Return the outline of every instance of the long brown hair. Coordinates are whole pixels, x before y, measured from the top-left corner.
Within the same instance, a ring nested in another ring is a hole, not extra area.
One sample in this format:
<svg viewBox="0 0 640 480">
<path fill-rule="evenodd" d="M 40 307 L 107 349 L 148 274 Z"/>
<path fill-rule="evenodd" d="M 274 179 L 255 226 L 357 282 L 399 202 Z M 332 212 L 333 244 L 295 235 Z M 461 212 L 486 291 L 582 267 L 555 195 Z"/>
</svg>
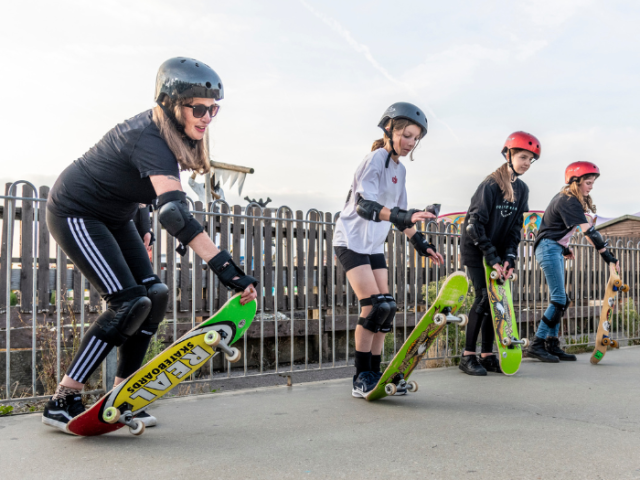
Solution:
<svg viewBox="0 0 640 480">
<path fill-rule="evenodd" d="M 203 139 L 195 142 L 195 147 L 193 148 L 187 143 L 188 137 L 178 131 L 171 120 L 170 120 L 159 105 L 153 108 L 153 114 L 152 118 L 154 122 L 159 129 L 161 135 L 176 158 L 181 170 L 190 170 L 202 174 L 210 172 L 209 146 L 209 133 L 207 128 Z M 163 101 L 163 106 L 172 111 L 175 117 L 180 124 L 185 125 L 185 120 L 182 111 L 182 106 L 192 102 L 193 98 L 183 98 L 174 103 L 169 101 L 167 97 Z"/>
<path fill-rule="evenodd" d="M 422 132 L 422 127 L 416 123 L 408 119 L 404 118 L 394 120 L 390 119 L 384 128 L 388 128 L 393 120 L 393 131 L 398 132 L 403 132 L 406 127 L 410 125 L 415 125 L 419 127 Z M 371 151 L 374 151 L 380 148 L 385 148 L 390 145 L 391 139 L 389 134 L 385 129 L 384 133 L 383 138 L 374 141 L 372 147 Z M 411 161 L 415 160 L 413 159 L 413 153 L 419 144 L 420 140 L 419 139 L 410 154 Z"/>
<path fill-rule="evenodd" d="M 597 175 L 584 175 L 577 181 L 572 182 L 561 189 L 561 193 L 568 196 L 572 196 L 578 199 L 582 205 L 584 213 L 589 213 L 589 211 L 596 214 L 596 206 L 593 201 L 590 195 L 584 196 L 582 194 L 579 187 L 582 183 L 588 179 L 597 177 Z"/>
<path fill-rule="evenodd" d="M 506 162 L 486 178 L 488 179 L 493 179 L 497 184 L 501 190 L 505 201 L 513 203 L 516 201 L 512 183 L 514 179 L 514 175 L 508 163 Z M 509 151 L 510 158 L 524 150 L 514 148 Z"/>
</svg>

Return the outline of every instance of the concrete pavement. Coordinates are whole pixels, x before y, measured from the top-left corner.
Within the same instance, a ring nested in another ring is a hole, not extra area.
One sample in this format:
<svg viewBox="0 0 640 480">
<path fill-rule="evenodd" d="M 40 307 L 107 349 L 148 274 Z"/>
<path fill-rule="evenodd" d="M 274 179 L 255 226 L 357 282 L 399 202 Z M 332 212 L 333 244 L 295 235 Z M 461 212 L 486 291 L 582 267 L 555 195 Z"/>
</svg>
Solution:
<svg viewBox="0 0 640 480">
<path fill-rule="evenodd" d="M 41 424 L 39 414 L 0 418 L 0 479 L 171 479 L 182 478 L 295 479 L 332 478 L 510 479 L 640 479 L 640 346 L 610 351 L 599 366 L 589 365 L 589 354 L 579 355 L 576 363 L 546 364 L 525 360 L 517 376 L 468 377 L 455 368 L 423 370 L 412 375 L 421 387 L 417 393 L 371 403 L 351 397 L 349 379 L 282 386 L 159 401 L 151 410 L 161 423 L 140 437 L 132 437 L 125 428 L 114 434 L 90 438 L 71 437 Z"/>
</svg>

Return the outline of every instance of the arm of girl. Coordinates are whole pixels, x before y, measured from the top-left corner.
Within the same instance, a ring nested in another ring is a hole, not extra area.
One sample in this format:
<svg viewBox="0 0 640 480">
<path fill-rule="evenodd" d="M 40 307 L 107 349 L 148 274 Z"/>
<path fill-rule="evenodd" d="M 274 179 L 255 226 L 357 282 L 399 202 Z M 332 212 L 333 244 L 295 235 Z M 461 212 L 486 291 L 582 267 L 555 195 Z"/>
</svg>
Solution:
<svg viewBox="0 0 640 480">
<path fill-rule="evenodd" d="M 604 261 L 608 264 L 615 263 L 616 269 L 619 273 L 619 261 L 611 253 L 607 248 L 608 244 L 592 225 L 587 223 L 579 225 L 581 229 L 585 234 L 585 236 L 590 243 L 597 249 Z"/>
<path fill-rule="evenodd" d="M 171 235 L 177 238 L 181 243 L 178 252 L 183 254 L 184 248 L 182 244 L 190 246 L 209 266 L 227 288 L 242 292 L 241 301 L 243 305 L 258 297 L 255 288 L 257 280 L 247 275 L 235 264 L 227 251 L 220 251 L 209 237 L 204 232 L 202 227 L 189 212 L 186 196 L 182 190 L 180 179 L 174 176 L 152 175 L 150 179 L 157 195 L 157 209 L 159 221 Z"/>
</svg>

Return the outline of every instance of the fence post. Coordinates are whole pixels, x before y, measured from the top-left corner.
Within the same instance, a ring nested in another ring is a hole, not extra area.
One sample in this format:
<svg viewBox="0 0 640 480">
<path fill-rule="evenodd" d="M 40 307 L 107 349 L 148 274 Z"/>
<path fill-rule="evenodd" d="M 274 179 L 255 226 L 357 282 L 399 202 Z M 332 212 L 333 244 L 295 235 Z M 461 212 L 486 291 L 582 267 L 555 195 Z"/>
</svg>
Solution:
<svg viewBox="0 0 640 480">
<path fill-rule="evenodd" d="M 103 388 L 105 392 L 110 391 L 113 387 L 116 374 L 117 364 L 117 348 L 112 348 L 111 352 L 106 357 L 102 364 L 102 378 Z M 106 302 L 102 299 L 102 312 L 106 311 Z"/>
</svg>

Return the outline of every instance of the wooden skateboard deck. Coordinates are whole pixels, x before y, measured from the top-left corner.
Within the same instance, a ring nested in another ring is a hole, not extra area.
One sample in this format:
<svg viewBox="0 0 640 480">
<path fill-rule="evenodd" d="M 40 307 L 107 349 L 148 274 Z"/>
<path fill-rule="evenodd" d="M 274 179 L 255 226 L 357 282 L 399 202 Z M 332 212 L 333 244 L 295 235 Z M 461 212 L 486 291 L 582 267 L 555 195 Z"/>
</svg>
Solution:
<svg viewBox="0 0 640 480">
<path fill-rule="evenodd" d="M 464 272 L 455 272 L 447 278 L 431 307 L 417 324 L 410 335 L 385 370 L 376 387 L 368 393 L 366 399 L 371 401 L 395 394 L 395 387 L 402 382 L 406 382 L 437 337 L 445 328 L 447 324 L 457 322 L 462 326 L 466 325 L 467 319 L 465 315 L 453 316 L 464 303 L 468 288 L 468 281 Z M 418 385 L 414 382 L 408 382 L 408 391 L 416 391 Z"/>
<path fill-rule="evenodd" d="M 616 296 L 619 291 L 626 292 L 630 288 L 622 282 L 615 268 L 615 265 L 610 264 L 610 276 L 607 283 L 605 295 L 602 303 L 599 324 L 598 324 L 595 348 L 590 359 L 591 364 L 598 364 L 604 356 L 609 346 L 613 348 L 619 348 L 618 342 L 610 337 L 611 325 L 611 319 L 616 300 Z"/>
<path fill-rule="evenodd" d="M 103 412 L 110 407 L 115 407 L 122 412 L 130 412 L 134 416 L 144 410 L 153 402 L 167 393 L 201 367 L 213 356 L 218 353 L 219 348 L 210 346 L 205 340 L 208 331 L 216 331 L 227 345 L 231 345 L 241 338 L 250 326 L 256 313 L 257 305 L 255 299 L 244 306 L 240 304 L 240 292 L 226 302 L 211 318 L 196 326 L 99 400 L 85 412 L 71 420 L 67 425 L 68 432 L 79 436 L 95 436 L 118 430 L 126 425 L 119 422 L 110 424 L 103 420 Z"/>
<path fill-rule="evenodd" d="M 506 375 L 513 375 L 518 371 L 522 360 L 523 350 L 529 343 L 527 339 L 519 340 L 518 331 L 511 293 L 511 281 L 515 280 L 514 276 L 508 280 L 498 276 L 497 272 L 484 261 L 487 289 L 498 352 L 498 358 L 502 372 Z"/>
</svg>

